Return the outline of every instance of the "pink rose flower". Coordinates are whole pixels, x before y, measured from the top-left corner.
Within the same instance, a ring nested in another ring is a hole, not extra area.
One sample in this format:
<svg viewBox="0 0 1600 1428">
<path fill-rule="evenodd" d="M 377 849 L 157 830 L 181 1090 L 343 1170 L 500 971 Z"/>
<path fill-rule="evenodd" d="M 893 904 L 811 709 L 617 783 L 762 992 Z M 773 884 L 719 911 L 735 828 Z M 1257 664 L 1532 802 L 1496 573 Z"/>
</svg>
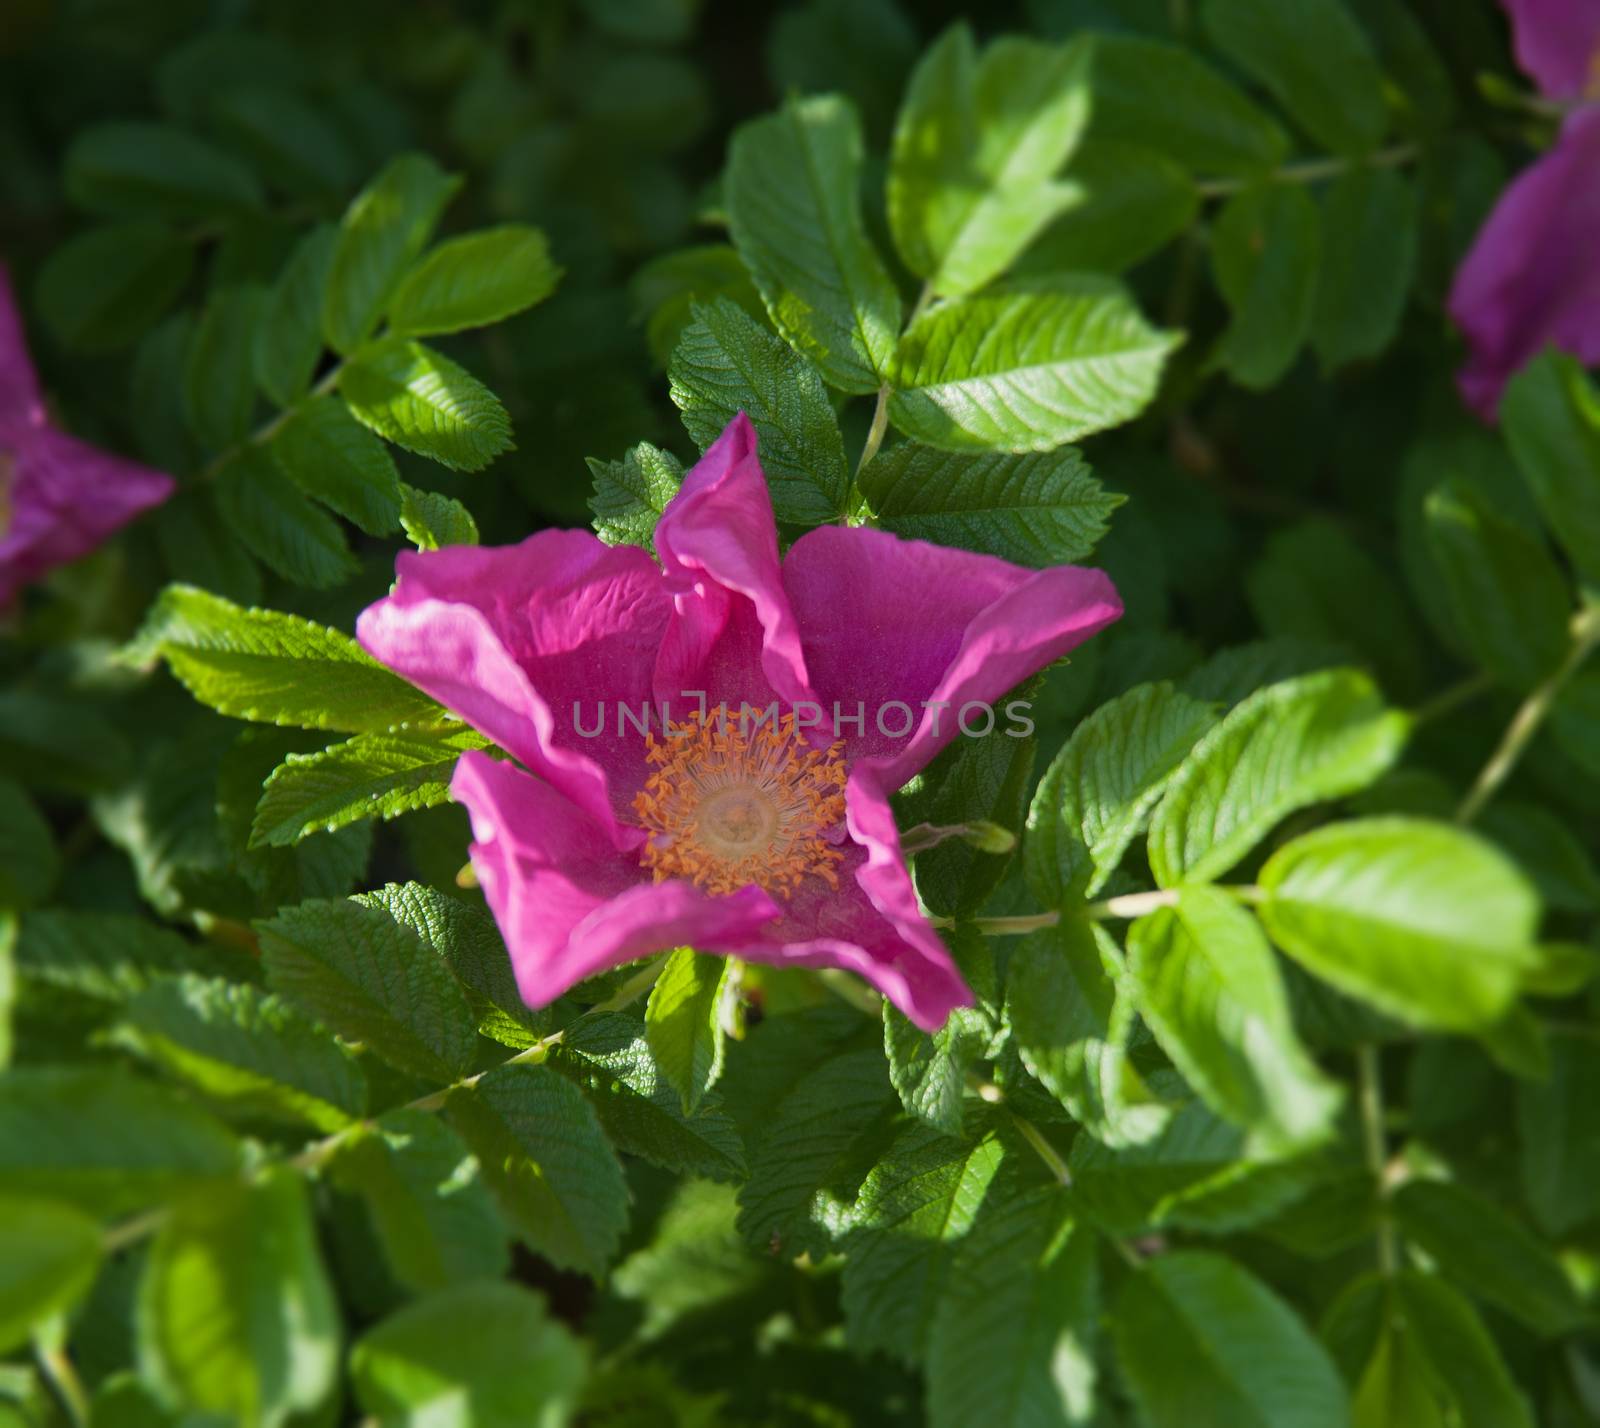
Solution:
<svg viewBox="0 0 1600 1428">
<path fill-rule="evenodd" d="M 1472 354 L 1458 381 L 1466 401 L 1486 419 L 1494 419 L 1505 382 L 1543 349 L 1552 345 L 1591 365 L 1600 361 L 1600 169 L 1600 59 L 1600 0 L 1503 0 L 1512 18 L 1516 58 L 1549 100 L 1577 104 L 1564 120 L 1556 145 L 1526 169 L 1504 192 L 1457 272 L 1448 311 L 1466 336 Z"/>
<path fill-rule="evenodd" d="M 472 863 L 507 944 L 523 998 L 538 1007 L 590 975 L 680 944 L 776 965 L 845 969 L 864 977 L 920 1026 L 933 1030 L 971 997 L 960 973 L 918 904 L 887 798 L 955 738 L 963 705 L 988 704 L 1119 617 L 1122 605 L 1104 573 L 1070 566 L 1035 570 L 866 528 L 821 527 L 801 537 L 780 563 L 773 512 L 751 424 L 741 413 L 688 475 L 656 527 L 659 566 L 643 548 L 607 546 L 586 531 L 543 531 L 514 547 L 401 553 L 395 590 L 361 614 L 357 635 L 367 650 L 512 754 L 524 768 L 476 752 L 462 755 L 451 788 L 473 819 Z M 675 730 L 645 733 L 618 708 L 640 711 L 666 701 Z"/>
<path fill-rule="evenodd" d="M 176 485 L 170 476 L 87 445 L 53 426 L 46 415 L 5 268 L 0 267 L 0 610 L 10 605 L 22 587 L 50 570 L 84 556 L 139 513 L 167 499 Z"/>
</svg>

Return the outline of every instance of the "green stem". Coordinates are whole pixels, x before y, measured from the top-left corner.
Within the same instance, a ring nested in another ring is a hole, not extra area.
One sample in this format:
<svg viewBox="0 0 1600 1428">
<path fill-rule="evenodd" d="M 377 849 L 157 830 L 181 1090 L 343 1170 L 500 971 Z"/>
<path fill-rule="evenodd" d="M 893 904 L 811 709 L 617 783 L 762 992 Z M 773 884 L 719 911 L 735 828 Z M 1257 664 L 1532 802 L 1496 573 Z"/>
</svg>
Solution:
<svg viewBox="0 0 1600 1428">
<path fill-rule="evenodd" d="M 64 1348 L 35 1340 L 34 1353 L 40 1372 L 74 1428 L 87 1428 L 91 1414 L 91 1402 L 87 1392 Z"/>
<path fill-rule="evenodd" d="M 1379 1201 L 1379 1214 L 1377 1232 L 1377 1258 L 1380 1271 L 1386 1277 L 1393 1276 L 1398 1268 L 1398 1252 L 1394 1226 L 1387 1205 L 1387 1153 L 1383 1123 L 1383 1102 L 1378 1052 L 1375 1044 L 1365 1043 L 1356 1048 L 1359 1085 L 1359 1106 L 1366 1162 L 1373 1176 Z"/>
<path fill-rule="evenodd" d="M 1338 176 L 1356 167 L 1398 167 L 1409 163 L 1419 156 L 1416 145 L 1401 145 L 1359 159 L 1331 158 L 1289 164 L 1275 171 L 1269 176 L 1271 180 L 1282 183 L 1311 183 Z M 1196 186 L 1201 198 L 1226 197 L 1256 185 L 1260 179 L 1229 179 L 1203 181 Z"/>
<path fill-rule="evenodd" d="M 1449 714 L 1493 688 L 1494 682 L 1488 675 L 1480 673 L 1469 677 L 1447 688 L 1423 703 L 1412 711 L 1413 726 L 1420 726 L 1432 722 Z"/>
<path fill-rule="evenodd" d="M 213 479 L 232 461 L 251 446 L 266 443 L 306 404 L 330 393 L 337 385 L 346 364 L 341 360 L 299 401 L 283 409 L 244 439 L 221 453 L 203 468 L 198 479 L 204 482 Z"/>
<path fill-rule="evenodd" d="M 857 466 L 855 476 L 857 484 L 861 473 L 877 453 L 886 434 L 888 419 L 888 402 L 892 390 L 886 381 L 878 390 L 873 415 L 866 439 Z"/>
</svg>

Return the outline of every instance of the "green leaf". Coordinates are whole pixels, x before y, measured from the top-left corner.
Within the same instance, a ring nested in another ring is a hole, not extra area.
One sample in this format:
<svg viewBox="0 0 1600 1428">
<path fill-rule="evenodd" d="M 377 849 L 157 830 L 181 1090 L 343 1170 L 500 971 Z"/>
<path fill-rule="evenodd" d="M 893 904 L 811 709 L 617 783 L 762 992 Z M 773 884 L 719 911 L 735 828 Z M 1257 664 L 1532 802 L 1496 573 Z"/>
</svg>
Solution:
<svg viewBox="0 0 1600 1428">
<path fill-rule="evenodd" d="M 205 589 L 240 603 L 257 603 L 262 597 L 262 575 L 253 555 L 223 520 L 214 486 L 183 489 L 151 514 L 168 576 L 172 581 Z"/>
<path fill-rule="evenodd" d="M 386 535 L 398 528 L 402 502 L 397 466 L 384 445 L 351 416 L 344 404 L 333 397 L 321 397 L 298 406 L 271 440 L 270 453 L 284 474 L 309 495 L 314 496 L 371 535 Z"/>
<path fill-rule="evenodd" d="M 680 410 L 685 427 L 702 452 L 712 444 L 738 412 L 744 411 L 758 431 L 760 462 L 770 487 L 777 520 L 811 526 L 840 518 L 850 488 L 841 435 L 824 387 L 815 366 L 725 298 L 693 308 L 694 319 L 675 349 L 669 371 L 671 399 Z"/>
<path fill-rule="evenodd" d="M 1510 380 L 1500 401 L 1499 417 L 1518 466 L 1531 488 L 1548 527 L 1581 573 L 1591 580 L 1600 581 L 1600 397 L 1581 364 L 1564 353 L 1548 348 Z"/>
<path fill-rule="evenodd" d="M 673 455 L 643 441 L 630 449 L 620 461 L 610 462 L 591 457 L 586 460 L 596 485 L 588 504 L 594 515 L 593 525 L 601 540 L 612 545 L 633 544 L 653 551 L 653 533 L 661 514 L 682 485 L 683 467 Z"/>
<path fill-rule="evenodd" d="M 700 953 L 686 947 L 671 952 L 650 993 L 645 1012 L 645 1037 L 657 1071 L 679 1095 L 684 1115 L 692 1115 L 723 1070 L 730 996 L 737 997 L 732 960 Z"/>
<path fill-rule="evenodd" d="M 543 232 L 525 225 L 507 225 L 475 232 L 440 244 L 407 274 L 388 305 L 389 331 L 402 336 L 436 335 L 490 325 L 543 301 L 554 289 L 562 271 L 553 261 Z"/>
<path fill-rule="evenodd" d="M 1569 647 L 1568 626 L 1573 607 L 1568 585 L 1543 540 L 1503 517 L 1467 482 L 1451 478 L 1433 489 L 1425 503 L 1427 541 L 1439 569 L 1457 628 L 1473 659 L 1496 678 L 1517 690 L 1530 689 L 1556 669 Z"/>
<path fill-rule="evenodd" d="M 461 502 L 439 493 L 422 490 L 402 483 L 400 487 L 402 501 L 399 519 L 408 539 L 420 550 L 433 550 L 454 546 L 479 544 L 479 533 L 476 523 L 470 512 Z"/>
<path fill-rule="evenodd" d="M 1112 279 L 1084 275 L 1047 280 L 1023 280 L 997 285 L 976 296 L 940 304 L 925 312 L 902 337 L 891 375 L 890 421 L 912 439 L 946 450 L 1044 451 L 1134 418 L 1155 395 L 1165 357 L 1182 338 L 1148 325 L 1125 290 Z"/>
<path fill-rule="evenodd" d="M 1101 35 L 1096 37 L 1092 76 L 1091 141 L 1106 140 L 1155 150 L 1198 175 L 1250 177 L 1264 174 L 1279 166 L 1289 154 L 1289 139 L 1277 122 L 1217 71 L 1186 48 L 1128 35 Z"/>
<path fill-rule="evenodd" d="M 290 193 L 320 198 L 344 195 L 359 177 L 356 156 L 340 130 L 317 104 L 285 87 L 252 82 L 229 88 L 211 98 L 211 114 L 220 132 L 257 164 L 269 183 Z"/>
<path fill-rule="evenodd" d="M 126 1025 L 138 1050 L 177 1078 L 191 1085 L 213 1104 L 238 1116 L 306 1124 L 323 1131 L 338 1130 L 366 1112 L 366 1079 L 359 1066 L 342 1047 L 276 997 L 266 995 L 253 986 L 192 975 L 156 979 L 133 999 L 126 1010 Z"/>
<path fill-rule="evenodd" d="M 684 330 L 692 323 L 692 305 L 727 297 L 756 319 L 765 317 L 765 308 L 749 272 L 736 250 L 730 244 L 707 244 L 676 250 L 651 259 L 633 273 L 628 286 L 635 319 L 645 323 L 646 338 L 654 364 L 665 371 Z"/>
<path fill-rule="evenodd" d="M 684 1110 L 680 1094 L 655 1065 L 642 1023 L 621 1014 L 591 1013 L 570 1026 L 546 1063 L 584 1089 L 609 1139 L 623 1152 L 637 1155 L 675 1172 L 715 1180 L 740 1180 L 745 1174 L 744 1150 L 737 1131 L 714 1097 L 703 1102 L 694 1114 Z"/>
<path fill-rule="evenodd" d="M 903 537 L 976 551 L 1037 568 L 1077 561 L 1089 555 L 1107 532 L 1112 511 L 1127 498 L 1104 490 L 1076 449 L 1066 448 L 1040 455 L 956 454 L 906 441 L 883 448 L 861 472 L 860 487 L 881 527 Z"/>
<path fill-rule="evenodd" d="M 1433 1385 L 1444 1387 L 1454 1402 L 1461 1428 L 1534 1428 L 1534 1420 L 1491 1335 L 1470 1304 L 1441 1279 L 1403 1270 L 1396 1281 L 1397 1306 L 1427 1361 Z M 1414 1428 L 1410 1422 L 1394 1424 L 1394 1428 Z"/>
<path fill-rule="evenodd" d="M 931 773 L 937 782 L 923 816 L 936 826 L 951 827 L 980 823 L 992 825 L 1014 838 L 1021 830 L 1028 790 L 1032 783 L 1037 742 L 1029 735 L 1009 729 L 976 738 L 957 738 Z M 1011 853 L 986 851 L 964 838 L 949 838 L 915 856 L 914 871 L 917 890 L 929 909 L 940 916 L 969 915 L 977 911 L 1003 879 Z"/>
<path fill-rule="evenodd" d="M 443 1290 L 409 1305 L 372 1328 L 351 1351 L 351 1375 L 360 1408 L 383 1428 L 523 1428 L 566 1423 L 575 1409 L 587 1368 L 584 1347 L 563 1324 L 550 1318 L 540 1295 L 512 1283 L 476 1283 Z"/>
<path fill-rule="evenodd" d="M 1360 25 L 1337 0 L 1204 0 L 1200 12 L 1208 36 L 1225 55 L 1263 84 L 1312 138 L 1334 153 L 1360 155 L 1375 147 L 1382 140 L 1388 120 L 1382 71 Z"/>
<path fill-rule="evenodd" d="M 61 861 L 48 825 L 34 803 L 21 786 L 11 779 L 0 777 L 0 910 L 23 908 L 48 898 L 60 874 Z"/>
<path fill-rule="evenodd" d="M 357 569 L 342 529 L 327 513 L 314 504 L 285 476 L 263 448 L 251 445 L 238 452 L 219 473 L 215 482 L 217 505 L 230 531 L 263 563 L 292 582 L 320 590 L 345 582 Z"/>
<path fill-rule="evenodd" d="M 1155 1137 L 1167 1121 L 1169 1108 L 1152 1095 L 1129 1059 L 1128 1044 L 1136 1012 L 1126 989 L 1122 953 L 1104 927 L 1075 918 L 1065 918 L 1057 926 L 1030 935 L 1013 954 L 1007 970 L 1006 1015 L 1023 1065 L 1097 1140 L 1112 1146 L 1139 1144 Z"/>
<path fill-rule="evenodd" d="M 854 106 L 841 96 L 830 95 L 792 100 L 776 113 L 746 123 L 733 133 L 724 185 L 730 231 L 780 334 L 815 364 L 828 383 L 850 393 L 867 393 L 878 389 L 887 374 L 901 323 L 901 297 L 865 231 L 860 206 L 862 139 Z"/>
<path fill-rule="evenodd" d="M 446 965 L 417 932 L 383 907 L 335 899 L 309 901 L 257 923 L 263 966 L 273 987 L 334 1033 L 364 1044 L 374 1053 L 402 1069 L 441 1083 L 451 1082 L 466 1070 L 473 1056 L 476 1026 L 465 995 Z"/>
<path fill-rule="evenodd" d="M 254 377 L 254 342 L 264 309 L 264 294 L 254 286 L 222 288 L 212 294 L 195 329 L 186 356 L 184 376 L 184 405 L 191 426 L 207 450 L 222 451 L 244 440 L 251 431 L 257 398 Z"/>
<path fill-rule="evenodd" d="M 321 307 L 338 231 L 326 223 L 309 230 L 295 246 L 277 279 L 256 334 L 255 374 L 262 391 L 280 407 L 290 406 L 307 392 L 323 349 Z"/>
<path fill-rule="evenodd" d="M 1587 1314 L 1563 1268 L 1549 1248 L 1498 1207 L 1458 1184 L 1413 1178 L 1397 1190 L 1391 1201 L 1401 1231 L 1437 1264 L 1441 1272 L 1471 1292 L 1501 1308 L 1544 1337 L 1557 1337 L 1585 1325 Z"/>
<path fill-rule="evenodd" d="M 243 608 L 194 587 L 172 585 L 159 596 L 129 654 L 137 658 L 165 657 L 174 674 L 198 700 L 230 716 L 299 727 L 340 729 L 349 732 L 383 732 L 410 726 L 436 728 L 443 716 L 438 704 L 373 661 L 351 638 L 337 631 L 284 613 Z"/>
<path fill-rule="evenodd" d="M 13 1052 L 14 1035 L 12 1023 L 17 991 L 16 949 L 18 938 L 18 927 L 16 915 L 8 911 L 0 911 L 0 1073 L 10 1064 Z"/>
<path fill-rule="evenodd" d="M 1600 874 L 1587 849 L 1563 819 L 1539 804 L 1497 800 L 1480 817 L 1481 826 L 1489 837 L 1514 858 L 1525 875 L 1532 881 L 1544 904 L 1551 909 L 1587 913 L 1600 907 Z M 1567 970 L 1594 964 L 1597 954 L 1570 947 L 1578 962 L 1563 957 Z M 1556 996 L 1567 993 L 1556 989 Z"/>
<path fill-rule="evenodd" d="M 363 734 L 315 754 L 290 754 L 263 785 L 250 836 L 250 847 L 290 846 L 317 832 L 333 830 L 366 819 L 389 820 L 404 813 L 445 803 L 449 796 L 449 781 L 462 750 L 486 748 L 486 741 L 470 730 L 437 739 L 410 738 L 381 734 Z"/>
<path fill-rule="evenodd" d="M 1412 184 L 1392 170 L 1361 166 L 1348 169 L 1333 182 L 1323 202 L 1321 260 L 1310 338 L 1325 371 L 1381 353 L 1392 341 L 1400 325 L 1415 270 L 1419 231 L 1419 204 Z"/>
<path fill-rule="evenodd" d="M 1338 668 L 1271 685 L 1240 703 L 1198 743 L 1173 775 L 1152 819 L 1149 841 L 1150 865 L 1160 886 L 1213 879 L 1234 866 L 1286 815 L 1302 807 L 1350 794 L 1378 779 L 1397 759 L 1411 726 L 1407 715 L 1386 708 L 1370 679 L 1357 671 Z"/>
<path fill-rule="evenodd" d="M 148 1082 L 109 1067 L 15 1067 L 0 1077 L 0 1193 L 49 1196 L 107 1217 L 143 1210 L 189 1187 L 213 1187 L 237 1172 L 240 1162 L 239 1146 L 217 1121 Z"/>
<path fill-rule="evenodd" d="M 447 1118 L 477 1156 L 486 1180 L 508 1218 L 528 1245 L 554 1264 L 599 1277 L 615 1253 L 627 1220 L 627 1187 L 623 1172 L 591 1106 L 578 1088 L 544 1066 L 504 1065 L 487 1072 L 473 1087 L 452 1091 L 446 1109 Z"/>
<path fill-rule="evenodd" d="M 381 1116 L 369 1128 L 342 1139 L 328 1170 L 337 1186 L 363 1198 L 376 1236 L 395 1278 L 412 1290 L 423 1292 L 467 1280 L 503 1277 L 508 1265 L 508 1233 L 489 1194 L 476 1161 L 459 1137 L 436 1115 L 401 1108 Z"/>
<path fill-rule="evenodd" d="M 1550 1034 L 1550 1074 L 1547 1082 L 1519 1081 L 1516 1090 L 1521 1182 L 1530 1211 L 1540 1227 L 1550 1235 L 1564 1235 L 1600 1214 L 1593 1188 L 1600 1180 L 1600 1047 L 1585 1033 L 1557 1031 Z"/>
<path fill-rule="evenodd" d="M 1325 1134 L 1339 1103 L 1338 1090 L 1318 1070 L 1295 1034 L 1286 996 L 1270 946 L 1253 916 L 1219 890 L 1197 886 L 1183 888 L 1175 905 L 1135 921 L 1128 934 L 1129 970 L 1140 1011 L 1162 1048 L 1214 1112 L 1250 1131 L 1252 1142 L 1272 1151 L 1314 1142 Z"/>
<path fill-rule="evenodd" d="M 1021 273 L 1101 272 L 1116 275 L 1133 268 L 1193 225 L 1200 204 L 1199 192 L 1188 172 L 1158 150 L 1102 140 L 1084 142 L 1073 157 L 1063 181 L 1076 193 L 1073 203 L 1034 242 L 1015 267 Z"/>
<path fill-rule="evenodd" d="M 34 1327 L 72 1308 L 88 1292 L 99 1270 L 101 1258 L 101 1229 L 93 1219 L 67 1206 L 48 1200 L 0 1197 L 0 1354 L 25 1346 Z"/>
<path fill-rule="evenodd" d="M 305 1188 L 296 1171 L 274 1166 L 255 1181 L 185 1200 L 162 1226 L 151 1249 L 140 1288 L 136 1326 L 140 1371 L 168 1400 L 195 1414 L 213 1414 L 244 1425 L 280 1425 L 293 1414 L 314 1411 L 334 1389 L 338 1378 L 340 1325 L 337 1303 L 319 1255 Z"/>
<path fill-rule="evenodd" d="M 1179 1251 L 1158 1255 L 1127 1281 L 1112 1320 L 1118 1359 L 1132 1394 L 1150 1428 L 1193 1428 L 1195 1404 L 1203 1404 L 1215 1422 L 1235 1428 L 1346 1428 L 1350 1421 L 1346 1390 L 1327 1354 L 1280 1298 L 1241 1268 L 1219 1255 L 1196 1251 Z"/>
<path fill-rule="evenodd" d="M 322 308 L 322 328 L 329 344 L 340 353 L 352 353 L 371 333 L 395 289 L 428 240 L 440 215 L 459 187 L 460 180 L 443 172 L 430 158 L 421 154 L 404 154 L 394 158 L 370 185 L 352 201 L 344 216 L 329 267 Z"/>
<path fill-rule="evenodd" d="M 115 707 L 82 697 L 77 691 L 50 694 L 18 688 L 0 692 L 0 774 L 16 777 L 36 787 L 78 793 L 91 792 L 117 783 L 127 775 L 132 754 L 126 739 L 103 710 Z"/>
<path fill-rule="evenodd" d="M 1128 846 L 1141 831 L 1174 772 L 1214 719 L 1213 707 L 1190 698 L 1166 683 L 1141 685 L 1105 704 L 1080 723 L 1041 779 L 1029 809 L 1023 861 L 1031 890 L 1045 904 L 1056 907 L 1078 896 L 1094 896 L 1116 870 Z"/>
<path fill-rule="evenodd" d="M 1091 1421 L 1095 1402 L 1094 1342 L 1098 1325 L 1098 1281 L 1095 1236 L 1066 1217 L 1062 1192 L 1050 1187 L 1013 1196 L 981 1220 L 963 1245 L 937 1307 L 929 1339 L 927 1381 L 931 1428 L 962 1428 L 981 1423 L 988 1428 L 1034 1428 Z"/>
<path fill-rule="evenodd" d="M 227 219 L 261 207 L 262 193 L 253 173 L 237 159 L 173 125 L 123 121 L 97 125 L 82 131 L 67 150 L 62 181 L 71 200 L 86 211 L 113 216 L 157 217 L 175 220 Z"/>
<path fill-rule="evenodd" d="M 94 228 L 78 234 L 54 249 L 40 271 L 35 292 L 39 315 L 61 345 L 73 351 L 89 353 L 117 350 L 134 341 L 166 313 L 188 282 L 194 262 L 193 247 L 178 234 L 160 223 L 134 222 Z"/>
<path fill-rule="evenodd" d="M 1510 1007 L 1524 969 L 1531 966 L 1539 909 L 1534 893 L 1512 863 L 1489 844 L 1460 828 L 1418 820 L 1386 818 L 1342 822 L 1312 831 L 1281 848 L 1263 867 L 1258 881 L 1266 893 L 1259 912 L 1273 940 L 1315 974 L 1340 989 L 1419 1026 L 1467 1031 L 1485 1031 Z"/>
<path fill-rule="evenodd" d="M 924 1125 L 913 1125 L 899 1135 L 887 1154 L 866 1177 L 855 1204 L 841 1299 L 849 1343 L 860 1352 L 880 1350 L 910 1362 L 922 1358 L 938 1303 L 952 1279 L 952 1265 L 961 1241 L 971 1231 L 1006 1154 L 999 1136 L 991 1130 L 973 1143 L 953 1138 Z"/>
<path fill-rule="evenodd" d="M 1212 360 L 1242 386 L 1260 390 L 1276 384 L 1289 370 L 1312 326 L 1322 243 L 1318 210 L 1302 187 L 1286 184 L 1266 184 L 1241 191 L 1226 202 L 1211 231 L 1212 266 L 1216 283 L 1230 310 L 1231 322 L 1219 341 Z"/>
<path fill-rule="evenodd" d="M 1054 178 L 1079 142 L 1089 114 L 1089 41 L 1057 46 L 1018 37 L 997 38 L 978 59 L 968 24 L 950 27 L 926 54 L 911 77 L 895 131 L 887 188 L 888 214 L 897 247 L 907 266 L 940 296 L 971 294 L 1005 271 L 1043 228 L 1072 201 L 1074 190 Z"/>
<path fill-rule="evenodd" d="M 357 419 L 395 444 L 457 470 L 478 471 L 512 447 L 510 419 L 497 397 L 467 370 L 420 343 L 391 338 L 362 348 L 350 359 L 341 376 L 340 391 Z"/>
</svg>

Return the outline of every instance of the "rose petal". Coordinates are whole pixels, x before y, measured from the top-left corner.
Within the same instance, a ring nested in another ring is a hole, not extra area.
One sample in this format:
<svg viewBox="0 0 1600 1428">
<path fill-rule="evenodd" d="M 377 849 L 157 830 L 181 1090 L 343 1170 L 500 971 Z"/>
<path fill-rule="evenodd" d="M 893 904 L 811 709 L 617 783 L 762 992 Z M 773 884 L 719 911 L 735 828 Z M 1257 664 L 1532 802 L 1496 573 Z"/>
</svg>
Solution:
<svg viewBox="0 0 1600 1428">
<path fill-rule="evenodd" d="M 43 423 L 44 410 L 8 270 L 0 263 L 0 441 Z"/>
<path fill-rule="evenodd" d="M 1600 5 L 1593 0 L 1501 0 L 1511 19 L 1515 54 L 1520 68 L 1534 79 L 1544 96 L 1561 101 L 1595 96 L 1594 88 L 1600 78 Z"/>
</svg>

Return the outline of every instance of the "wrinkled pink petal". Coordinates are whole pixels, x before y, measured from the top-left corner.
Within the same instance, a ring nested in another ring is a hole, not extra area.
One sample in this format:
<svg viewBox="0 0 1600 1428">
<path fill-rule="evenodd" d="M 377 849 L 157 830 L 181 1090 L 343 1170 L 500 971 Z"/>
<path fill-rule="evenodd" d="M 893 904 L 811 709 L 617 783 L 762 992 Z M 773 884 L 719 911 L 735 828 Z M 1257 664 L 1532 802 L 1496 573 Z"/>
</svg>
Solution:
<svg viewBox="0 0 1600 1428">
<path fill-rule="evenodd" d="M 56 567 L 82 558 L 142 511 L 165 500 L 176 486 L 170 476 L 95 448 L 51 427 L 41 426 L 22 433 L 4 455 L 12 464 L 10 489 L 5 494 L 10 513 L 9 524 L 0 524 L 0 608 L 9 603 L 21 587 Z"/>
<path fill-rule="evenodd" d="M 1600 3 L 1595 0 L 1501 0 L 1511 19 L 1514 49 L 1519 67 L 1532 78 L 1546 97 L 1558 100 L 1600 97 L 1595 90 L 1600 81 Z"/>
<path fill-rule="evenodd" d="M 1494 419 L 1505 382 L 1546 346 L 1555 346 L 1589 365 L 1600 361 L 1600 184 L 1600 104 L 1577 109 L 1565 122 L 1556 146 L 1522 173 L 1504 192 L 1457 273 L 1448 311 L 1468 339 L 1470 359 L 1458 378 L 1465 400 L 1486 419 Z"/>
<path fill-rule="evenodd" d="M 773 693 L 786 704 L 811 698 L 799 632 L 782 580 L 770 494 L 757 458 L 755 430 L 741 411 L 690 472 L 656 525 L 655 543 L 669 587 L 677 597 L 675 617 L 661 656 L 657 679 L 658 697 L 671 700 L 676 714 L 682 690 L 704 690 L 709 704 L 765 704 Z"/>
<path fill-rule="evenodd" d="M 610 830 L 547 784 L 510 765 L 473 750 L 460 758 L 451 785 L 452 798 L 468 807 L 473 829 L 472 864 L 509 950 L 520 993 L 530 1006 L 543 1006 L 583 979 L 640 957 L 684 945 L 719 951 L 749 943 L 778 912 L 769 895 L 753 885 L 725 898 L 708 896 L 680 880 L 653 884 L 632 858 L 619 857 Z"/>
<path fill-rule="evenodd" d="M 995 705 L 1008 691 L 1120 617 L 1123 607 L 1109 579 L 1099 570 L 1062 566 L 1034 572 L 994 558 L 896 537 L 880 530 L 827 526 L 811 531 L 793 545 L 783 565 L 784 580 L 801 627 L 811 682 L 832 721 L 835 702 L 851 717 L 865 704 L 865 726 L 843 725 L 848 759 L 871 759 L 883 789 L 897 789 L 956 737 L 962 707 L 970 703 Z M 1006 711 L 994 707 L 996 737 L 1005 737 Z M 968 727 L 985 727 L 982 711 L 971 710 Z M 910 733 L 895 738 L 909 721 Z"/>
<path fill-rule="evenodd" d="M 8 271 L 0 263 L 0 443 L 26 429 L 42 424 L 44 417 L 42 402 Z"/>
<path fill-rule="evenodd" d="M 642 739 L 618 717 L 620 704 L 642 713 L 653 698 L 652 672 L 671 612 L 671 599 L 649 554 L 633 546 L 609 547 L 585 531 L 544 531 L 515 546 L 502 548 L 458 547 L 400 554 L 395 592 L 366 609 L 357 622 L 358 639 L 368 652 L 454 711 L 606 824 L 628 808 L 645 775 Z"/>
</svg>

